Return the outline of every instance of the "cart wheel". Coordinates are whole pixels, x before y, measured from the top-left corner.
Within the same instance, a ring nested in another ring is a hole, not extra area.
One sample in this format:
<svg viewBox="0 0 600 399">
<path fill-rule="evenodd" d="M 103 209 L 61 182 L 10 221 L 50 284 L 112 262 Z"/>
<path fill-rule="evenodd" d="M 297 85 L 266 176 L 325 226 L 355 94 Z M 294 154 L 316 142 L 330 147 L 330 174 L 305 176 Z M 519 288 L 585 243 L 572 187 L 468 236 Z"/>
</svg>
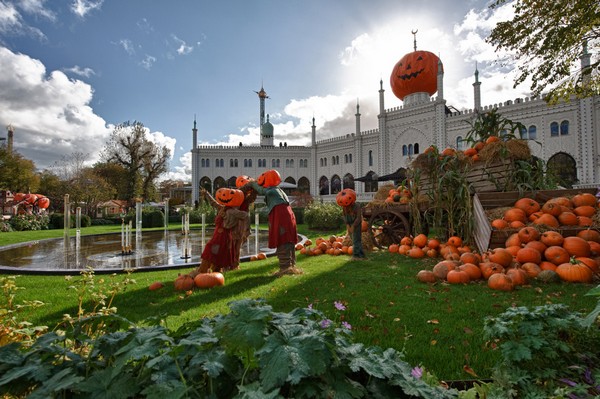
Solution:
<svg viewBox="0 0 600 399">
<path fill-rule="evenodd" d="M 397 213 L 389 211 L 380 211 L 373 214 L 370 220 L 370 224 L 374 242 L 377 247 L 381 249 L 395 243 L 399 243 L 402 237 L 409 235 L 410 229 L 409 223 L 406 217 L 400 213 Z"/>
</svg>

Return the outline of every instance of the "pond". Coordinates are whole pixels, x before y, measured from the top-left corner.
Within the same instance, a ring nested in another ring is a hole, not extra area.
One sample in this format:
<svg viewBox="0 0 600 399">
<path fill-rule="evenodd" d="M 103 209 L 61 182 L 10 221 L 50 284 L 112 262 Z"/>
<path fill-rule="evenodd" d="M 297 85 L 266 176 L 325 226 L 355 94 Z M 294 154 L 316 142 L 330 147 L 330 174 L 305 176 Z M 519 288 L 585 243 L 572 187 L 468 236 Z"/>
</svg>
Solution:
<svg viewBox="0 0 600 399">
<path fill-rule="evenodd" d="M 200 261 L 203 245 L 201 230 L 191 230 L 188 236 L 189 243 L 186 252 L 185 237 L 181 231 L 152 231 L 144 232 L 138 237 L 133 233 L 131 239 L 132 252 L 128 254 L 121 254 L 122 234 L 118 233 L 54 239 L 35 241 L 8 246 L 0 247 L 0 273 L 37 274 L 70 274 L 92 267 L 96 273 L 110 273 L 134 268 L 138 271 L 151 271 L 172 268 L 195 267 Z M 260 230 L 257 249 L 255 232 L 241 248 L 242 261 L 246 261 L 259 252 L 263 252 L 268 255 L 273 254 L 275 250 L 267 248 L 268 232 Z M 204 242 L 208 242 L 212 235 L 212 230 L 205 230 Z"/>
</svg>

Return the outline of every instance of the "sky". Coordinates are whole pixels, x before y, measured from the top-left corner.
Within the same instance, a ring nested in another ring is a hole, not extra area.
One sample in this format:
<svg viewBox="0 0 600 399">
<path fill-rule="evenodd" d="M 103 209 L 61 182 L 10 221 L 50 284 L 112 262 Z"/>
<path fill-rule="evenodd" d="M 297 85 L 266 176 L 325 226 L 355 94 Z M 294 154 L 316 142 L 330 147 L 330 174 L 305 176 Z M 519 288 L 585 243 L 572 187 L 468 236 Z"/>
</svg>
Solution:
<svg viewBox="0 0 600 399">
<path fill-rule="evenodd" d="M 259 143 L 259 101 L 256 93 L 262 86 L 267 93 L 266 110 L 274 127 L 274 142 L 308 146 L 313 116 L 317 130 L 317 140 L 354 133 L 357 102 L 360 106 L 362 131 L 377 128 L 379 81 L 383 82 L 386 110 L 403 104 L 390 90 L 390 74 L 396 62 L 412 50 L 415 30 L 418 50 L 427 50 L 439 56 L 444 65 L 444 95 L 448 104 L 460 110 L 473 108 L 473 87 L 475 67 L 479 72 L 483 106 L 530 95 L 528 84 L 513 88 L 514 68 L 498 62 L 499 54 L 484 40 L 498 21 L 512 18 L 511 5 L 489 9 L 490 0 L 423 0 L 416 2 L 392 0 L 79 0 L 0 0 L 0 137 L 6 137 L 9 123 L 14 129 L 14 149 L 35 164 L 39 170 L 49 169 L 75 153 L 84 154 L 90 166 L 95 163 L 116 125 L 137 120 L 146 126 L 148 139 L 171 149 L 170 172 L 161 178 L 191 181 L 192 122 L 197 122 L 199 144 L 250 145 Z"/>
</svg>

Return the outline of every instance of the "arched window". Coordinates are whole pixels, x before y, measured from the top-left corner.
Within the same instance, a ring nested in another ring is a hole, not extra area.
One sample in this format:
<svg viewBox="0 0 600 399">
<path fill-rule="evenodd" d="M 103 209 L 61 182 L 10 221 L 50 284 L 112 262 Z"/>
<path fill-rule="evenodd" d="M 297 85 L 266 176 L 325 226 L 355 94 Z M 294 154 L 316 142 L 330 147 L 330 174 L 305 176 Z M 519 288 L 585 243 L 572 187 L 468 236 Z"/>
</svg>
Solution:
<svg viewBox="0 0 600 399">
<path fill-rule="evenodd" d="M 337 164 L 335 162 L 335 158 L 333 155 L 331 158 L 331 164 L 333 165 Z"/>
<path fill-rule="evenodd" d="M 324 166 L 327 166 L 327 158 L 324 158 Z"/>
<path fill-rule="evenodd" d="M 457 150 L 461 150 L 463 149 L 463 145 L 464 141 L 462 136 L 458 136 L 456 139 L 456 146 Z"/>
<path fill-rule="evenodd" d="M 280 159 L 276 159 L 276 167 L 280 167 Z"/>
<path fill-rule="evenodd" d="M 232 159 L 230 159 L 230 167 L 234 167 L 234 160 Z"/>
<path fill-rule="evenodd" d="M 215 167 L 220 167 L 220 161 L 217 157 L 217 159 L 215 159 Z"/>
<path fill-rule="evenodd" d="M 272 159 L 272 162 L 271 167 L 276 167 L 276 160 L 274 159 Z"/>
<path fill-rule="evenodd" d="M 550 129 L 551 137 L 557 137 L 559 134 L 559 126 L 557 122 L 552 122 L 550 126 Z"/>
<path fill-rule="evenodd" d="M 323 158 L 320 158 L 320 166 L 323 167 L 324 166 L 323 163 Z"/>
<path fill-rule="evenodd" d="M 293 168 L 294 168 L 294 159 L 291 159 L 290 162 L 290 167 Z"/>
<path fill-rule="evenodd" d="M 208 159 L 206 159 L 206 166 L 207 168 L 210 167 L 210 160 Z"/>
<path fill-rule="evenodd" d="M 205 163 L 205 159 L 201 159 L 201 167 L 206 167 Z"/>
<path fill-rule="evenodd" d="M 341 186 L 341 180 L 339 176 L 338 175 L 334 175 L 331 180 L 331 194 L 336 194 L 340 192 L 342 187 Z"/>
<path fill-rule="evenodd" d="M 348 162 L 348 154 L 345 154 L 344 156 L 344 160 L 347 165 Z"/>
<path fill-rule="evenodd" d="M 355 184 L 354 180 L 353 175 L 348 173 L 343 178 L 343 188 L 349 188 L 354 190 L 355 188 Z"/>
<path fill-rule="evenodd" d="M 369 166 L 373 166 L 373 156 L 372 151 L 371 149 L 368 153 L 368 164 Z"/>
<path fill-rule="evenodd" d="M 405 145 L 403 145 L 402 148 L 402 154 L 403 156 L 407 156 L 408 154 L 408 147 Z"/>
<path fill-rule="evenodd" d="M 408 146 L 408 153 L 410 157 L 413 153 L 413 146 L 414 145 L 410 144 Z"/>
<path fill-rule="evenodd" d="M 414 154 L 419 154 L 419 144 L 417 143 L 415 143 L 413 148 L 414 150 Z"/>
<path fill-rule="evenodd" d="M 560 134 L 561 136 L 570 134 L 569 133 L 569 122 L 566 120 L 565 120 L 561 122 L 560 129 Z"/>
<path fill-rule="evenodd" d="M 349 163 L 352 163 L 352 154 L 349 154 Z"/>
<path fill-rule="evenodd" d="M 238 159 L 235 159 L 234 162 L 234 167 L 238 167 Z"/>
<path fill-rule="evenodd" d="M 577 175 L 577 167 L 575 159 L 571 155 L 564 152 L 558 152 L 549 158 L 547 162 L 547 171 L 559 179 L 560 185 L 569 188 L 578 182 Z"/>
<path fill-rule="evenodd" d="M 248 159 L 244 159 L 244 167 L 248 167 Z"/>
<path fill-rule="evenodd" d="M 328 195 L 329 193 L 329 181 L 326 176 L 322 176 L 320 179 L 319 184 L 319 194 L 322 195 Z"/>
<path fill-rule="evenodd" d="M 530 140 L 536 140 L 537 138 L 537 129 L 535 125 L 531 125 L 528 130 L 528 137 L 526 137 Z"/>
<path fill-rule="evenodd" d="M 248 159 L 248 167 L 252 167 L 252 159 Z"/>
<path fill-rule="evenodd" d="M 290 160 L 288 159 L 286 159 L 286 168 L 289 168 L 290 164 Z"/>
</svg>

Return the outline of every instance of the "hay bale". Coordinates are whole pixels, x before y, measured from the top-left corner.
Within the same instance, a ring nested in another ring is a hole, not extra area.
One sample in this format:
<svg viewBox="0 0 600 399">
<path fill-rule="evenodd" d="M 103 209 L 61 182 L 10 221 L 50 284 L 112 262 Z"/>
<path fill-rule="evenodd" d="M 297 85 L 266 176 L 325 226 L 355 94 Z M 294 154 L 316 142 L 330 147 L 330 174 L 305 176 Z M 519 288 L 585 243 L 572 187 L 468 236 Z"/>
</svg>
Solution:
<svg viewBox="0 0 600 399">
<path fill-rule="evenodd" d="M 506 141 L 502 140 L 486 144 L 479 152 L 480 161 L 481 160 L 488 163 L 508 158 L 514 160 L 523 160 L 531 158 L 531 152 L 527 140 L 517 139 L 511 139 Z"/>
<path fill-rule="evenodd" d="M 374 196 L 374 200 L 379 200 L 384 201 L 388 197 L 389 193 L 390 190 L 395 188 L 393 184 L 386 184 L 378 189 L 378 190 Z"/>
</svg>

